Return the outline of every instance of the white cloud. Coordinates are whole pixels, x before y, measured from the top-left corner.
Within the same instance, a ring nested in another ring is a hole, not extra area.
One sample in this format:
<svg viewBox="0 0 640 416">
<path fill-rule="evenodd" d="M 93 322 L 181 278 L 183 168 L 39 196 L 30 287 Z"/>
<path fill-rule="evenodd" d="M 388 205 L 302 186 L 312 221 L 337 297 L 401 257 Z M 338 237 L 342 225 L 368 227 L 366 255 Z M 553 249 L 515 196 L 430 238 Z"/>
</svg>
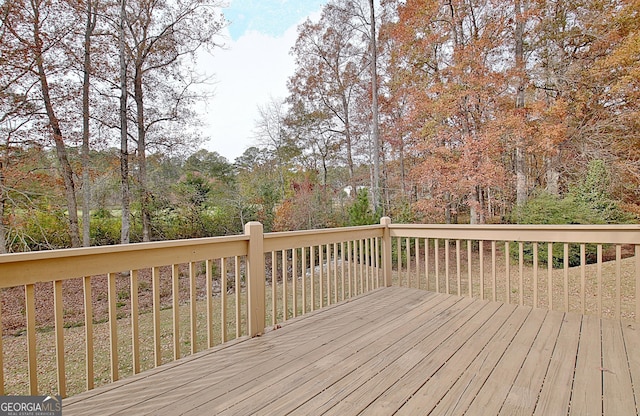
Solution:
<svg viewBox="0 0 640 416">
<path fill-rule="evenodd" d="M 212 56 L 201 57 L 201 64 L 207 72 L 215 74 L 215 96 L 205 105 L 204 118 L 208 125 L 204 133 L 212 139 L 203 146 L 224 156 L 232 162 L 249 147 L 255 144 L 253 132 L 258 115 L 257 106 L 267 103 L 272 98 L 285 98 L 287 94 L 286 81 L 294 72 L 294 58 L 289 53 L 297 38 L 297 27 L 302 20 L 286 30 L 282 36 L 276 37 L 254 31 L 247 31 L 234 42 L 229 35 L 226 50 L 216 50 Z"/>
</svg>

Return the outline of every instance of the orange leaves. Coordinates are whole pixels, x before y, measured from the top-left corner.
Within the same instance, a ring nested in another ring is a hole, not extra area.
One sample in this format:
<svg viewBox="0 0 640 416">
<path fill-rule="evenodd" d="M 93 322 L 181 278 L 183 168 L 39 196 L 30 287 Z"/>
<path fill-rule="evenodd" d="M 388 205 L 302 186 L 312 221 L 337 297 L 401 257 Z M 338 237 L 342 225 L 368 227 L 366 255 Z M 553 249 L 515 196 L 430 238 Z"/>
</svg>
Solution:
<svg viewBox="0 0 640 416">
<path fill-rule="evenodd" d="M 404 198 L 411 192 L 423 210 L 441 212 L 444 206 L 452 210 L 481 212 L 490 212 L 492 203 L 506 208 L 499 215 L 508 215 L 509 207 L 542 188 L 557 192 L 569 189 L 592 158 L 606 158 L 618 171 L 634 178 L 622 180 L 627 190 L 639 183 L 640 139 L 640 0 L 564 2 L 529 0 L 500 1 L 496 0 L 382 0 L 384 20 L 380 35 L 384 68 L 380 101 L 382 126 L 391 189 L 399 189 Z M 320 71 L 321 64 L 309 66 L 308 74 L 301 71 L 295 81 L 300 93 L 315 87 L 317 92 L 308 99 L 317 102 L 330 86 L 326 81 L 330 71 Z M 333 45 L 339 30 L 317 39 L 311 46 Z M 359 76 L 351 72 L 352 77 L 340 77 L 348 84 Z M 309 25 L 304 32 L 311 34 L 318 27 Z M 354 68 L 362 62 L 351 61 Z M 362 107 L 352 107 L 358 113 Z"/>
</svg>

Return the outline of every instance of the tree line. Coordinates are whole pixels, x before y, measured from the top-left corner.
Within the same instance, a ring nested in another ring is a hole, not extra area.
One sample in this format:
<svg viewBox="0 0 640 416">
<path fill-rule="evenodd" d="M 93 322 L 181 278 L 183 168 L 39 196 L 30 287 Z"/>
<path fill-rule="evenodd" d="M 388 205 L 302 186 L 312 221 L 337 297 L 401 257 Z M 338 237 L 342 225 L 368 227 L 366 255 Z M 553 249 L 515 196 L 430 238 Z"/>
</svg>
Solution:
<svg viewBox="0 0 640 416">
<path fill-rule="evenodd" d="M 289 83 L 290 94 L 282 104 L 283 123 L 290 128 L 277 144 L 273 134 L 266 135 L 275 150 L 290 140 L 300 151 L 299 161 L 325 174 L 329 165 L 347 168 L 349 186 L 367 186 L 375 210 L 411 221 L 480 223 L 532 221 L 532 210 L 552 212 L 561 205 L 570 213 L 546 219 L 553 222 L 630 222 L 638 215 L 640 131 L 638 127 L 640 79 L 639 1 L 494 0 L 383 0 L 376 14 L 372 1 L 332 0 L 324 8 L 319 21 L 307 21 L 299 27 L 297 41 L 292 51 L 296 59 L 296 70 Z"/>
<path fill-rule="evenodd" d="M 601 179 L 607 198 L 613 198 L 628 210 L 637 213 L 639 175 L 638 166 L 639 132 L 637 122 L 639 81 L 638 14 L 640 2 L 634 1 L 474 1 L 462 0 L 442 3 L 426 1 L 386 2 L 388 17 L 384 41 L 388 48 L 387 92 L 384 107 L 392 145 L 405 161 L 409 179 L 413 184 L 419 209 L 431 216 L 446 221 L 464 211 L 472 223 L 507 217 L 523 208 L 532 197 L 546 194 L 559 198 L 575 193 L 589 173 L 603 166 Z"/>
<path fill-rule="evenodd" d="M 271 231 L 370 223 L 383 213 L 398 221 L 451 222 L 631 222 L 639 212 L 639 178 L 640 2 L 629 0 L 596 1 L 546 0 L 405 0 L 329 0 L 318 20 L 301 23 L 294 48 L 295 70 L 288 82 L 289 96 L 262 104 L 255 127 L 256 144 L 232 163 L 213 152 L 198 149 L 195 85 L 202 82 L 192 57 L 198 49 L 217 47 L 217 35 L 226 23 L 216 3 L 204 0 L 163 1 L 21 0 L 2 4 L 1 67 L 0 246 L 4 251 L 201 236 L 241 232 L 243 223 L 257 218 Z M 55 245 L 42 236 L 54 228 L 64 237 Z"/>
</svg>

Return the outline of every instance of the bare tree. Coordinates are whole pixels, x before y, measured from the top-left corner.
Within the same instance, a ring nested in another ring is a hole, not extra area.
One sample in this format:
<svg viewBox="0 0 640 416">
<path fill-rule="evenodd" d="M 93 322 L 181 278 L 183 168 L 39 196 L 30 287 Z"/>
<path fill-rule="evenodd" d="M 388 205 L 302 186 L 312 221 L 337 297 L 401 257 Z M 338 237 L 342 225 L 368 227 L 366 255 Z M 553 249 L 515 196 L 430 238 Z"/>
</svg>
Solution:
<svg viewBox="0 0 640 416">
<path fill-rule="evenodd" d="M 201 47 L 212 48 L 216 46 L 215 37 L 225 24 L 216 9 L 219 5 L 217 1 L 193 0 L 182 2 L 137 0 L 129 3 L 132 12 L 125 15 L 128 32 L 128 42 L 126 48 L 133 72 L 133 95 L 136 111 L 135 121 L 137 132 L 135 139 L 137 147 L 137 182 L 139 193 L 144 241 L 149 241 L 151 237 L 150 193 L 148 187 L 146 159 L 149 143 L 149 135 L 161 128 L 163 124 L 175 122 L 185 122 L 189 104 L 193 103 L 195 97 L 190 87 L 202 81 L 195 78 L 186 70 L 189 58 Z M 153 99 L 158 96 L 156 89 L 162 89 L 166 94 L 160 98 Z"/>
<path fill-rule="evenodd" d="M 82 184 L 83 195 L 82 210 L 83 234 L 83 244 L 86 248 L 91 245 L 90 236 L 90 231 L 91 217 L 90 213 L 91 205 L 91 190 L 89 170 L 90 170 L 90 87 L 92 68 L 91 55 L 92 36 L 97 24 L 97 14 L 95 9 L 94 0 L 87 0 L 85 4 L 85 27 L 83 49 L 83 67 L 82 102 Z"/>
<path fill-rule="evenodd" d="M 356 190 L 355 168 L 356 164 L 355 156 L 358 139 L 364 135 L 362 126 L 357 126 L 355 122 L 356 103 L 364 90 L 362 76 L 366 71 L 366 66 L 361 63 L 368 47 L 362 43 L 361 26 L 353 24 L 353 14 L 345 12 L 343 7 L 330 3 L 323 11 L 320 21 L 316 23 L 308 21 L 299 27 L 298 39 L 292 51 L 296 57 L 297 70 L 289 83 L 290 93 L 299 99 L 314 102 L 309 108 L 320 106 L 319 111 L 331 114 L 331 130 L 341 136 L 349 175 L 349 183 Z"/>
<path fill-rule="evenodd" d="M 522 112 L 525 107 L 525 72 L 524 49 L 524 2 L 527 0 L 515 0 L 514 4 L 515 12 L 515 30 L 514 34 L 515 48 L 515 67 L 519 81 L 517 87 L 515 104 L 516 112 Z M 523 206 L 526 202 L 528 197 L 526 170 L 525 141 L 521 134 L 515 133 L 519 135 L 516 139 L 515 160 L 516 182 L 516 202 L 517 206 Z"/>
<path fill-rule="evenodd" d="M 373 185 L 372 189 L 374 210 L 377 213 L 381 211 L 380 174 L 380 152 L 381 150 L 379 132 L 378 97 L 377 53 L 375 8 L 373 0 L 369 0 L 370 14 L 370 26 L 371 30 L 370 43 L 371 71 L 371 94 L 372 98 L 371 102 L 372 114 L 372 150 L 374 163 L 373 178 Z"/>
<path fill-rule="evenodd" d="M 12 8 L 12 12 L 7 13 L 3 22 L 6 29 L 21 47 L 25 54 L 22 59 L 25 63 L 24 69 L 36 78 L 39 86 L 39 100 L 43 107 L 50 134 L 55 146 L 59 170 L 62 177 L 68 213 L 69 234 L 72 246 L 77 247 L 81 245 L 80 240 L 74 177 L 74 173 L 68 156 L 62 124 L 58 112 L 60 105 L 64 100 L 54 101 L 50 79 L 50 74 L 58 71 L 62 73 L 67 69 L 65 61 L 59 57 L 65 54 L 64 40 L 72 33 L 71 29 L 76 23 L 74 16 L 67 3 L 61 2 L 48 3 L 42 0 L 31 0 L 27 2 L 13 2 L 6 6 Z"/>
<path fill-rule="evenodd" d="M 276 98 L 272 98 L 269 102 L 258 107 L 259 117 L 256 123 L 256 138 L 261 146 L 269 152 L 271 157 L 275 160 L 278 173 L 280 194 L 284 200 L 286 191 L 286 182 L 285 175 L 289 167 L 291 160 L 299 153 L 299 149 L 295 142 L 294 137 L 287 131 L 286 120 L 286 110 L 284 101 Z"/>
<path fill-rule="evenodd" d="M 127 72 L 127 63 L 125 35 L 125 29 L 127 20 L 126 5 L 126 0 L 120 0 L 119 28 L 119 40 L 120 86 L 120 106 L 119 110 L 120 126 L 120 171 L 121 193 L 121 244 L 127 244 L 130 240 L 130 201 L 129 168 L 128 135 L 127 103 L 128 97 Z"/>
</svg>

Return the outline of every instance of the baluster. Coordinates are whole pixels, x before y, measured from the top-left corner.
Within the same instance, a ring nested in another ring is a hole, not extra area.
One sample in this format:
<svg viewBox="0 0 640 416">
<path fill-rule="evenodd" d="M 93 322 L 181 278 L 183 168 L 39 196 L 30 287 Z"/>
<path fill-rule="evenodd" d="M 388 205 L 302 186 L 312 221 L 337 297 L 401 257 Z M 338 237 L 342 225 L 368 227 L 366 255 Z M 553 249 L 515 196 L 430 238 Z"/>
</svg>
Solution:
<svg viewBox="0 0 640 416">
<path fill-rule="evenodd" d="M 36 337 L 36 326 L 35 315 L 36 311 L 35 304 L 35 284 L 27 284 L 25 287 L 25 309 L 27 329 L 27 352 L 28 366 L 29 388 L 29 395 L 38 395 L 37 370 Z M 116 380 L 117 378 L 117 369 L 116 371 Z"/>
<path fill-rule="evenodd" d="M 510 302 L 510 290 L 511 292 L 510 285 L 510 245 L 508 241 L 505 241 L 505 263 L 506 267 L 505 274 L 505 293 L 506 303 L 509 304 Z"/>
<path fill-rule="evenodd" d="M 241 303 L 241 286 L 240 263 L 240 256 L 235 256 L 235 305 L 236 327 L 236 339 L 242 336 L 242 329 L 241 324 L 242 320 Z"/>
<path fill-rule="evenodd" d="M 564 243 L 563 264 L 564 267 L 563 274 L 564 279 L 563 280 L 564 285 L 563 286 L 564 302 L 565 312 L 569 312 L 569 289 L 568 285 L 569 255 L 569 247 L 568 243 Z"/>
<path fill-rule="evenodd" d="M 302 251 L 302 308 L 302 313 L 306 315 L 307 309 L 307 254 L 307 248 L 303 246 Z"/>
<path fill-rule="evenodd" d="M 538 255 L 539 257 L 538 250 L 538 243 L 534 241 L 533 246 L 533 307 L 536 308 L 538 307 Z"/>
<path fill-rule="evenodd" d="M 94 358 L 93 321 L 92 296 L 91 281 L 91 277 L 86 275 L 83 279 L 84 311 L 85 333 L 85 363 L 86 389 L 90 390 L 94 388 L 94 366 L 93 362 Z M 0 377 L 0 390 L 4 387 L 4 377 Z M 0 348 L 0 373 L 2 370 L 2 351 Z M 4 395 L 4 391 L 0 391 L 0 395 Z M 0 335 L 0 343 L 2 338 Z"/>
<path fill-rule="evenodd" d="M 310 250 L 310 276 L 311 294 L 310 292 L 311 298 L 311 311 L 315 311 L 315 247 L 311 245 Z"/>
<path fill-rule="evenodd" d="M 180 328 L 179 305 L 179 265 L 175 264 L 172 267 L 172 305 L 173 327 L 173 350 L 174 360 L 179 359 L 181 355 L 180 348 Z"/>
<path fill-rule="evenodd" d="M 294 248 L 292 250 L 292 302 L 293 316 L 294 318 L 298 316 L 298 290 L 297 279 L 298 281 L 297 274 L 297 255 L 298 249 Z"/>
<path fill-rule="evenodd" d="M 213 266 L 213 260 L 209 259 L 205 262 L 206 272 L 206 295 L 207 299 L 206 301 L 207 337 L 207 344 L 208 348 L 212 348 L 214 345 L 213 322 L 213 293 L 212 282 L 213 278 L 212 274 Z"/>
<path fill-rule="evenodd" d="M 580 293 L 581 301 L 581 313 L 584 314 L 586 313 L 586 244 L 582 243 L 580 246 L 580 263 L 581 285 L 581 289 Z"/>
<path fill-rule="evenodd" d="M 460 240 L 456 240 L 456 260 L 457 282 L 457 296 L 461 296 L 461 257 L 460 248 L 461 244 Z"/>
<path fill-rule="evenodd" d="M 553 310 L 553 285 L 552 278 L 553 256 L 553 243 L 549 242 L 547 249 L 547 269 L 548 291 L 548 304 L 549 310 Z"/>
<path fill-rule="evenodd" d="M 480 299 L 483 300 L 485 299 L 484 282 L 484 242 L 483 240 L 479 240 L 479 262 L 480 276 L 479 275 L 480 282 Z"/>
<path fill-rule="evenodd" d="M 195 354 L 197 351 L 197 293 L 196 278 L 197 264 L 194 262 L 189 262 L 189 287 L 190 291 L 189 295 L 190 299 L 190 309 L 189 307 L 190 315 L 190 348 L 191 354 Z"/>
<path fill-rule="evenodd" d="M 160 267 L 152 267 L 152 277 L 153 317 L 153 326 L 154 348 L 154 366 L 157 367 L 162 364 L 161 345 L 160 307 Z"/>
<path fill-rule="evenodd" d="M 616 293 L 615 314 L 615 318 L 619 320 L 621 317 L 621 250 L 622 246 L 618 243 L 616 246 Z"/>
<path fill-rule="evenodd" d="M 470 298 L 473 298 L 472 274 L 472 242 L 471 240 L 467 240 L 467 253 L 468 259 L 467 257 L 468 267 L 468 294 Z"/>
<path fill-rule="evenodd" d="M 447 294 L 450 294 L 450 281 L 449 283 L 450 276 L 449 269 L 450 253 L 450 249 L 449 240 L 445 238 L 445 289 Z"/>
<path fill-rule="evenodd" d="M 56 362 L 57 378 L 58 392 L 61 397 L 66 397 L 66 384 L 64 350 L 64 341 L 63 302 L 62 281 L 53 281 L 53 288 L 54 311 L 55 331 L 55 340 Z"/>
<path fill-rule="evenodd" d="M 227 330 L 227 266 L 227 262 L 226 258 L 221 258 L 221 270 L 220 274 L 221 280 L 221 343 L 225 343 L 228 337 Z"/>
<path fill-rule="evenodd" d="M 132 360 L 133 374 L 136 374 L 140 372 L 140 347 L 139 343 L 140 339 L 139 328 L 139 312 L 138 289 L 138 276 L 139 278 L 138 270 L 132 270 L 130 275 L 131 307 L 131 319 L 132 353 Z"/>
<path fill-rule="evenodd" d="M 287 250 L 281 250 L 282 266 L 282 319 L 284 323 L 288 318 L 288 279 Z"/>
<path fill-rule="evenodd" d="M 118 351 L 117 316 L 116 293 L 116 273 L 108 273 L 108 307 L 110 339 L 110 354 L 111 376 L 111 381 L 114 382 L 119 379 L 118 368 Z"/>
<path fill-rule="evenodd" d="M 519 304 L 521 307 L 524 303 L 524 243 L 519 241 L 519 299 Z"/>
<path fill-rule="evenodd" d="M 597 293 L 598 313 L 598 317 L 601 318 L 603 317 L 602 312 L 602 244 L 598 244 L 597 247 Z"/>
</svg>

